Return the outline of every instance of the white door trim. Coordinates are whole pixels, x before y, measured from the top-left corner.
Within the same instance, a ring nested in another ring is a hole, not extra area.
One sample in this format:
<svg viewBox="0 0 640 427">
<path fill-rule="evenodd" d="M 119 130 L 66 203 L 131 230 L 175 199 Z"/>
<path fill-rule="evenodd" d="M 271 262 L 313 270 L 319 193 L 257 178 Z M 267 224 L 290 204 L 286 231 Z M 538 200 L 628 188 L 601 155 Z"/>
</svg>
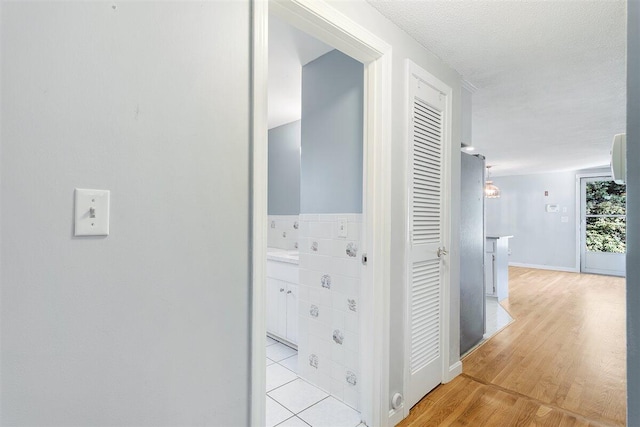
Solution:
<svg viewBox="0 0 640 427">
<path fill-rule="evenodd" d="M 411 79 L 413 75 L 445 94 L 447 98 L 445 112 L 447 119 L 445 124 L 443 142 L 443 155 L 442 164 L 444 168 L 442 187 L 442 193 L 444 198 L 442 223 L 444 247 L 451 251 L 451 195 L 452 167 L 451 163 L 452 149 L 452 127 L 453 117 L 452 113 L 453 93 L 452 88 L 407 58 L 405 76 L 405 108 L 404 115 L 406 127 L 405 132 L 405 142 L 408 152 L 411 148 L 410 133 L 409 129 L 411 121 L 410 96 L 410 89 Z M 450 309 L 451 305 L 450 276 L 450 265 L 446 255 L 443 260 L 443 271 L 441 287 L 442 292 L 441 306 L 441 349 L 442 353 L 441 382 L 445 383 L 450 381 L 462 372 L 462 364 L 459 360 L 450 366 Z M 411 374 L 408 360 L 411 350 L 409 309 L 408 309 L 410 290 L 410 274 L 407 270 L 403 287 L 405 306 L 404 310 L 405 350 L 403 392 L 404 396 L 408 395 Z M 408 187 L 405 192 L 408 196 L 406 203 L 407 223 L 405 241 L 406 255 L 410 250 L 410 226 L 411 222 L 409 204 L 411 191 Z M 403 417 L 408 416 L 411 408 L 402 405 Z M 409 163 L 409 156 L 406 155 L 406 170 L 408 174 L 412 167 Z M 411 186 L 410 181 L 406 183 Z"/>
<path fill-rule="evenodd" d="M 575 269 L 576 272 L 581 273 L 582 269 L 581 265 L 582 234 L 581 223 L 582 219 L 581 214 L 582 208 L 581 191 L 581 182 L 582 178 L 611 177 L 611 174 L 606 172 L 591 172 L 589 173 L 584 173 L 576 174 L 575 179 L 575 198 L 576 202 L 575 207 L 576 221 L 575 219 L 576 235 L 576 246 Z"/>
<path fill-rule="evenodd" d="M 249 421 L 251 426 L 257 427 L 265 425 L 266 402 L 265 398 L 266 384 L 266 367 L 264 362 L 266 358 L 266 264 L 267 230 L 267 174 L 268 156 L 267 152 L 268 134 L 268 93 L 268 2 L 259 0 L 252 2 L 252 64 L 251 87 L 252 93 L 251 116 L 251 143 L 250 147 L 252 207 L 251 232 L 251 269 L 250 273 L 251 287 L 250 356 L 250 408 Z"/>
<path fill-rule="evenodd" d="M 582 180 L 593 178 L 600 180 L 613 180 L 612 173 L 606 172 L 594 173 L 576 174 L 576 239 L 577 243 L 576 254 L 577 254 L 576 263 L 577 272 L 581 273 L 592 274 L 612 275 L 621 277 L 625 276 L 622 270 L 611 270 L 591 268 L 586 268 L 586 243 L 583 239 L 586 234 L 582 228 L 583 220 L 583 210 L 586 202 L 582 198 L 583 193 Z"/>
<path fill-rule="evenodd" d="M 365 83 L 364 176 L 363 203 L 364 221 L 363 251 L 368 253 L 369 263 L 362 281 L 370 286 L 372 291 L 363 294 L 361 324 L 365 326 L 361 331 L 362 372 L 372 375 L 361 375 L 361 414 L 368 425 L 386 427 L 389 421 L 389 306 L 390 280 L 389 272 L 390 224 L 391 92 L 391 46 L 323 1 L 306 2 L 302 0 L 253 0 L 253 71 L 252 78 L 253 100 L 253 146 L 252 157 L 253 213 L 252 255 L 251 388 L 251 425 L 258 427 L 265 424 L 265 383 L 266 367 L 264 362 L 266 341 L 265 307 L 267 204 L 267 130 L 268 14 L 269 10 L 293 25 L 365 64 Z"/>
</svg>

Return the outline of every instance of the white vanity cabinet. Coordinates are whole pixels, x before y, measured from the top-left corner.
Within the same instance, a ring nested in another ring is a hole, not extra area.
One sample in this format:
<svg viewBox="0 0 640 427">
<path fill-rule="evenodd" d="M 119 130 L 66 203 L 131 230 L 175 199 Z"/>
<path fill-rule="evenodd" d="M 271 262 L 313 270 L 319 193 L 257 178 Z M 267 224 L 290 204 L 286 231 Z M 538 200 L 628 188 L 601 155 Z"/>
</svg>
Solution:
<svg viewBox="0 0 640 427">
<path fill-rule="evenodd" d="M 298 292 L 299 276 L 297 260 L 290 256 L 284 257 L 269 253 L 267 261 L 266 306 L 266 325 L 268 334 L 279 340 L 285 341 L 293 345 L 297 345 L 298 321 Z"/>
<path fill-rule="evenodd" d="M 500 301 L 508 297 L 508 239 L 513 236 L 507 235 L 487 235 L 485 245 L 485 287 L 486 295 L 496 297 Z"/>
</svg>

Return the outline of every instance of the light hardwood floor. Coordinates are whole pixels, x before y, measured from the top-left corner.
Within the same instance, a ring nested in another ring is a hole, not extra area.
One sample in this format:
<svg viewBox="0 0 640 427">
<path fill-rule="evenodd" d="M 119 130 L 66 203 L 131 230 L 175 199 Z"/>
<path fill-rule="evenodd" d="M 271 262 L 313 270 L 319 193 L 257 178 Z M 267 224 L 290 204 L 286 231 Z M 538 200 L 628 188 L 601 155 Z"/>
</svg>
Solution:
<svg viewBox="0 0 640 427">
<path fill-rule="evenodd" d="M 463 374 L 449 383 L 438 387 L 418 403 L 399 427 L 464 425 L 469 426 L 620 426 L 625 424 L 626 398 L 625 281 L 621 278 L 510 267 L 509 274 L 510 297 L 502 303 L 515 321 L 463 359 Z"/>
</svg>

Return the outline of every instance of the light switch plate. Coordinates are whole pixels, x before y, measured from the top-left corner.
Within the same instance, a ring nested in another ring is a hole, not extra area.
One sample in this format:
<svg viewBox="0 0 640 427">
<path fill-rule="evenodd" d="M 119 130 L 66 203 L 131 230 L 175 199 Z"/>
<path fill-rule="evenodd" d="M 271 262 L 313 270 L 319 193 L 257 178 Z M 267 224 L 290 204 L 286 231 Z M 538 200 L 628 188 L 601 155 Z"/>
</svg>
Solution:
<svg viewBox="0 0 640 427">
<path fill-rule="evenodd" d="M 346 218 L 337 218 L 337 237 L 342 238 L 346 238 L 348 235 L 348 222 Z"/>
<path fill-rule="evenodd" d="M 105 236 L 109 235 L 109 219 L 110 197 L 110 191 L 106 190 L 84 189 L 75 188 L 75 236 Z"/>
</svg>

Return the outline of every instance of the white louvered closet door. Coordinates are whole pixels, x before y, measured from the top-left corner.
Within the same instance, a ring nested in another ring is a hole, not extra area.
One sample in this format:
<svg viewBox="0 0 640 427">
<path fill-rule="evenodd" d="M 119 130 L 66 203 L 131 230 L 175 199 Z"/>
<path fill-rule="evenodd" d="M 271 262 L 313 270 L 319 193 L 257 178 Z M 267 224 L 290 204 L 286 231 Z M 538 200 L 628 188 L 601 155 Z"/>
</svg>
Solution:
<svg viewBox="0 0 640 427">
<path fill-rule="evenodd" d="M 407 410 L 417 403 L 422 397 L 442 382 L 442 375 L 442 268 L 439 248 L 443 248 L 443 177 L 445 129 L 446 95 L 412 75 L 409 94 L 410 109 L 409 156 L 410 191 L 409 202 L 409 252 L 407 274 L 409 282 L 407 287 L 408 329 L 408 383 L 406 399 Z"/>
</svg>

